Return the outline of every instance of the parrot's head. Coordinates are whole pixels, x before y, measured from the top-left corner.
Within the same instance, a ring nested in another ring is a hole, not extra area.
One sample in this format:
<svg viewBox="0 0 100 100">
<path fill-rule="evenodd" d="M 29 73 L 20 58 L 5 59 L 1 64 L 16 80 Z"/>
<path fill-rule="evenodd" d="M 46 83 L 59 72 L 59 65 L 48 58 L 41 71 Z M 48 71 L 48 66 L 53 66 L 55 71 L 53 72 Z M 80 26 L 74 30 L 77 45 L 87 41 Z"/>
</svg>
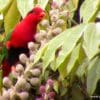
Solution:
<svg viewBox="0 0 100 100">
<path fill-rule="evenodd" d="M 41 8 L 37 6 L 38 7 L 34 7 L 28 14 L 27 17 L 29 20 L 29 21 L 38 23 L 43 19 L 45 15 L 45 11 Z"/>
</svg>

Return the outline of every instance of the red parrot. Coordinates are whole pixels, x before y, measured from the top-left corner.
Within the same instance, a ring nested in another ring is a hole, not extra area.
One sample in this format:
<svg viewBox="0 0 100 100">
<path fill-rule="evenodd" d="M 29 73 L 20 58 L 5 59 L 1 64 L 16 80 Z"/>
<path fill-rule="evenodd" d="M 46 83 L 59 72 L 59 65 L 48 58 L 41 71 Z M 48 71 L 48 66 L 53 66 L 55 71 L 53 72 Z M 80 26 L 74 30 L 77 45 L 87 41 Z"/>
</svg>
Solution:
<svg viewBox="0 0 100 100">
<path fill-rule="evenodd" d="M 3 68 L 2 66 L 3 72 L 3 76 L 7 76 L 11 70 L 11 66 L 16 63 L 17 60 L 18 62 L 18 56 L 20 53 L 24 53 L 28 52 L 27 45 L 27 43 L 31 41 L 35 41 L 35 37 L 34 39 L 36 32 L 38 23 L 42 20 L 45 15 L 45 13 L 43 9 L 39 7 L 34 7 L 21 22 L 18 23 L 11 34 L 10 39 L 6 42 L 6 46 L 8 53 L 8 55 L 3 62 Z"/>
</svg>

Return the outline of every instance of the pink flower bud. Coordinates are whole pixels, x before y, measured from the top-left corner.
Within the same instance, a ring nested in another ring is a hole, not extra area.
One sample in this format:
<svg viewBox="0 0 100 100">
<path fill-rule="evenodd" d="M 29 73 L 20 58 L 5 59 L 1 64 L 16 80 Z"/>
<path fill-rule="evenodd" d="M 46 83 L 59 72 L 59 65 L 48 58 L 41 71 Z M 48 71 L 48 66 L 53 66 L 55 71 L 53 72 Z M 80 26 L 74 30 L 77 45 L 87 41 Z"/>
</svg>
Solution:
<svg viewBox="0 0 100 100">
<path fill-rule="evenodd" d="M 43 85 L 41 85 L 39 89 L 40 94 L 46 93 L 45 92 L 45 86 Z"/>
<path fill-rule="evenodd" d="M 47 82 L 48 85 L 52 87 L 54 83 L 55 82 L 51 79 L 48 79 Z"/>
</svg>

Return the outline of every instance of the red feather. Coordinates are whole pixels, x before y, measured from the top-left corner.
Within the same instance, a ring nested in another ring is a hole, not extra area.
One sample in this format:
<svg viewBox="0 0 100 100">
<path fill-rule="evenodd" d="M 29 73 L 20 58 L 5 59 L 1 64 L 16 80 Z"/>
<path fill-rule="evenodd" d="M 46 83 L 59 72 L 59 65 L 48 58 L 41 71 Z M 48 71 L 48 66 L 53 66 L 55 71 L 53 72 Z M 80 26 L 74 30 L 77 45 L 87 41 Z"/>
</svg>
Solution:
<svg viewBox="0 0 100 100">
<path fill-rule="evenodd" d="M 27 43 L 30 41 L 33 41 L 34 39 L 34 37 L 36 33 L 37 24 L 40 22 L 45 14 L 43 10 L 41 8 L 37 7 L 35 8 L 30 12 L 32 13 L 30 13 L 25 17 L 27 18 L 25 18 L 17 25 L 12 33 L 10 40 L 8 41 L 6 45 L 7 45 L 8 48 L 13 47 L 18 48 L 23 47 L 27 47 Z"/>
<path fill-rule="evenodd" d="M 43 18 L 45 15 L 45 14 L 44 10 L 39 7 L 34 7 L 36 8 L 32 8 L 34 9 L 30 12 L 28 14 L 21 22 L 17 24 L 13 32 L 12 33 L 9 41 L 7 41 L 6 46 L 8 50 L 8 55 L 9 55 L 14 55 L 14 53 L 9 54 L 9 50 L 10 51 L 13 49 L 11 48 L 17 49 L 24 48 L 22 49 L 27 48 L 27 43 L 31 41 L 34 41 L 35 40 L 34 36 L 35 37 L 37 25 Z M 3 67 L 4 73 L 5 73 L 5 70 L 7 73 L 6 69 L 9 70 L 8 68 L 10 68 L 9 65 L 10 62 L 7 62 L 11 60 L 8 59 L 11 59 L 11 56 L 8 56 L 7 60 L 6 62 L 5 60 L 3 65 L 4 69 Z M 14 61 L 13 59 L 13 63 L 15 63 L 16 60 Z M 20 53 L 16 54 L 19 55 L 19 54 Z M 5 75 L 6 75 L 8 74 L 4 74 Z M 23 50 L 22 52 L 24 52 Z M 16 57 L 14 58 L 16 59 Z"/>
</svg>

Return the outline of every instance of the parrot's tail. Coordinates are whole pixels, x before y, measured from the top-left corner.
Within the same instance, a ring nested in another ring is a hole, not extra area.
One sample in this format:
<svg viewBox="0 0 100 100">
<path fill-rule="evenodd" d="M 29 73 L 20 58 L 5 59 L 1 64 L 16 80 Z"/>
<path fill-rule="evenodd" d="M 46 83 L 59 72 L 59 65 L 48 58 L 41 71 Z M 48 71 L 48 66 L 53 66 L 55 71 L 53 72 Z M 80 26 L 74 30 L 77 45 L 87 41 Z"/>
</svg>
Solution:
<svg viewBox="0 0 100 100">
<path fill-rule="evenodd" d="M 3 73 L 3 77 L 8 76 L 11 71 L 11 67 L 7 60 L 4 60 L 3 63 L 2 67 Z"/>
<path fill-rule="evenodd" d="M 18 63 L 19 59 L 19 55 L 22 53 L 28 54 L 28 51 L 30 51 L 26 48 L 10 48 L 8 51 L 8 55 L 4 60 L 2 64 L 3 66 L 2 65 L 3 73 L 3 77 L 6 76 L 8 76 L 11 71 L 12 73 L 12 69 L 13 69 L 16 67 L 13 65 L 16 65 Z M 13 67 L 14 67 L 14 68 L 13 68 Z"/>
</svg>

